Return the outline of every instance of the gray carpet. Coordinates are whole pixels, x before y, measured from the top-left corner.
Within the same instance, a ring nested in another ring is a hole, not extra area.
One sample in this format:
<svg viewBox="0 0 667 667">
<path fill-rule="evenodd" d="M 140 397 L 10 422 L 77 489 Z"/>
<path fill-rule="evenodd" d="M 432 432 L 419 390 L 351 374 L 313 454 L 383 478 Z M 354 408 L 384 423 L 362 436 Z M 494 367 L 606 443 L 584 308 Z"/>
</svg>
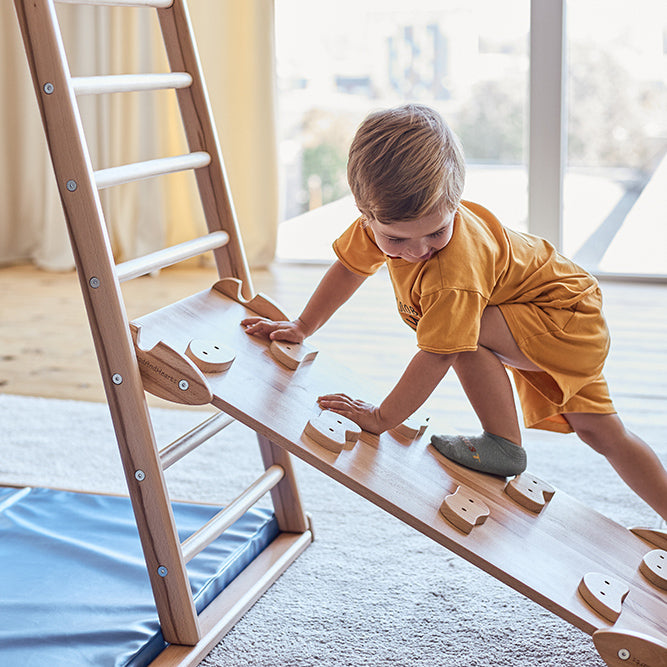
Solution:
<svg viewBox="0 0 667 667">
<path fill-rule="evenodd" d="M 502 665 L 520 667 L 603 666 L 591 638 L 309 467 L 295 462 L 304 504 L 315 520 L 316 541 L 242 619 L 201 664 L 209 667 L 272 666 L 320 666 L 491 667 Z M 106 405 L 0 395 L 0 483 L 60 487 L 107 492 L 126 492 Z M 656 516 L 622 484 L 603 460 L 571 436 L 532 433 L 526 440 L 530 471 L 625 525 L 656 525 Z M 172 497 L 226 503 L 261 472 L 254 434 L 236 423 L 166 472 Z M 203 419 L 201 412 L 153 409 L 157 438 L 163 446 Z"/>
</svg>

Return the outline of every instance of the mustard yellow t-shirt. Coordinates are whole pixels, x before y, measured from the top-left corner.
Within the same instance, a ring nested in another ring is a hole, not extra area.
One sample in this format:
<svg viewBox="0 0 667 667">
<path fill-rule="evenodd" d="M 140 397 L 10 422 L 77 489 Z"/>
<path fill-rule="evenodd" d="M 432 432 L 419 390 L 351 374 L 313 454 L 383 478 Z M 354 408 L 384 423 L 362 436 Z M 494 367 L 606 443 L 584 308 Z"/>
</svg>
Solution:
<svg viewBox="0 0 667 667">
<path fill-rule="evenodd" d="M 372 230 L 359 218 L 332 244 L 337 257 L 346 268 L 360 275 L 369 276 L 386 263 L 394 289 L 400 316 L 416 332 L 418 348 L 426 351 L 445 354 L 477 349 L 482 314 L 487 305 L 499 306 L 520 349 L 546 373 L 518 373 L 550 403 L 560 406 L 561 412 L 572 407 L 566 404 L 580 389 L 600 376 L 609 345 L 607 328 L 600 313 L 601 302 L 597 281 L 577 265 L 561 255 L 546 240 L 505 228 L 484 206 L 463 201 L 455 216 L 452 238 L 444 248 L 426 261 L 415 263 L 385 255 L 375 243 Z M 608 399 L 604 399 L 604 411 L 610 411 Z M 523 387 L 517 387 L 524 405 Z M 551 410 L 540 408 L 538 417 Z"/>
</svg>

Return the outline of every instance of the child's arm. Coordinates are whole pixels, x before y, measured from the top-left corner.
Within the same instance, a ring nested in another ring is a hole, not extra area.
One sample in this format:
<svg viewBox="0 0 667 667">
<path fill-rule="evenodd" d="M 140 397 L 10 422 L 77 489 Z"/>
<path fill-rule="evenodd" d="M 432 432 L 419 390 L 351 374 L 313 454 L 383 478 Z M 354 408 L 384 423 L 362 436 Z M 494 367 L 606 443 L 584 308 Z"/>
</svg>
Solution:
<svg viewBox="0 0 667 667">
<path fill-rule="evenodd" d="M 344 394 L 333 394 L 319 397 L 319 405 L 324 409 L 331 410 L 351 419 L 363 429 L 372 433 L 380 433 L 401 424 L 423 404 L 443 378 L 456 359 L 457 354 L 438 354 L 420 350 L 412 359 L 396 385 L 379 407 L 351 398 Z"/>
<path fill-rule="evenodd" d="M 319 329 L 336 311 L 339 307 L 345 303 L 365 280 L 365 276 L 358 275 L 347 269 L 338 259 L 329 269 L 320 282 L 300 316 L 292 322 L 278 322 L 259 317 L 251 317 L 242 321 L 242 325 L 246 327 L 246 333 L 253 335 L 265 336 L 271 339 L 299 343 Z"/>
</svg>

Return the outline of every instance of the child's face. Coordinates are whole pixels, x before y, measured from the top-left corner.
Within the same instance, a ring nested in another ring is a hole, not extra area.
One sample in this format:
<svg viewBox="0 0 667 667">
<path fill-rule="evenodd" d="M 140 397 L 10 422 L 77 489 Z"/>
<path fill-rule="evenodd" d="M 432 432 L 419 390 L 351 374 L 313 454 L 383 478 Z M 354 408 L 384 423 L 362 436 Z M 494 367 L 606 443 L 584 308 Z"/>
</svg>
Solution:
<svg viewBox="0 0 667 667">
<path fill-rule="evenodd" d="M 448 244 L 452 237 L 455 212 L 444 212 L 438 211 L 413 220 L 401 221 L 384 224 L 373 219 L 369 221 L 377 245 L 383 253 L 393 258 L 399 258 L 415 263 L 428 260 L 437 252 L 442 249 Z"/>
</svg>

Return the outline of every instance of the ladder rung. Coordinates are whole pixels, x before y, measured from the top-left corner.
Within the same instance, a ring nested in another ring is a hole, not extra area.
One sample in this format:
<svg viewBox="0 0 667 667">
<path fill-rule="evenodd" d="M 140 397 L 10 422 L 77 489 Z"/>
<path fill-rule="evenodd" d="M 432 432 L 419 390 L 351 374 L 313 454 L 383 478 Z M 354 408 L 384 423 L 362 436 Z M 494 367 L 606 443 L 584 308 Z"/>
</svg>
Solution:
<svg viewBox="0 0 667 667">
<path fill-rule="evenodd" d="M 275 486 L 284 477 L 284 469 L 278 465 L 272 465 L 250 486 L 229 505 L 218 513 L 200 529 L 185 540 L 182 544 L 182 549 L 184 561 L 188 562 L 210 544 L 255 504 L 258 500 Z"/>
<path fill-rule="evenodd" d="M 192 84 L 192 76 L 186 72 L 174 72 L 172 73 L 157 73 L 74 77 L 71 80 L 75 94 L 80 95 L 143 91 L 186 88 Z"/>
<path fill-rule="evenodd" d="M 173 0 L 54 0 L 61 4 L 101 5 L 121 6 L 130 7 L 144 7 L 165 8 L 169 7 L 173 4 Z"/>
<path fill-rule="evenodd" d="M 223 412 L 219 412 L 198 425 L 188 432 L 162 449 L 160 452 L 160 457 L 163 469 L 165 470 L 174 463 L 201 444 L 209 439 L 235 421 L 233 418 Z"/>
<path fill-rule="evenodd" d="M 202 237 L 194 239 L 166 248 L 157 251 L 141 257 L 123 262 L 116 266 L 116 274 L 120 282 L 130 280 L 177 263 L 200 255 L 206 252 L 226 245 L 229 241 L 229 233 L 222 231 L 216 231 Z"/>
<path fill-rule="evenodd" d="M 97 188 L 101 189 L 128 183 L 160 175 L 208 166 L 211 160 L 210 155 L 202 150 L 184 155 L 156 159 L 94 171 Z"/>
</svg>

